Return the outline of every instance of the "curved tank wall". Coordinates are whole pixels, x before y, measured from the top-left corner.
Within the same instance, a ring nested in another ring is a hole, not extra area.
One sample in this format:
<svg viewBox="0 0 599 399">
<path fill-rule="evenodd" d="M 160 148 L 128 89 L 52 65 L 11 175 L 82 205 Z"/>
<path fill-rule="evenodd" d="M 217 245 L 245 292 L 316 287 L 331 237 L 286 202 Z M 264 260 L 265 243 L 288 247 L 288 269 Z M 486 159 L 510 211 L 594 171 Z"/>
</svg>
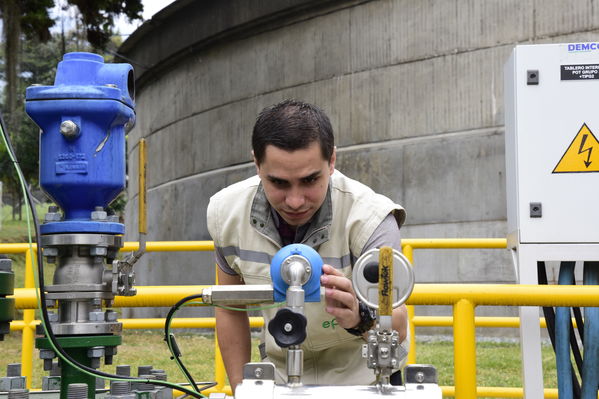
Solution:
<svg viewBox="0 0 599 399">
<path fill-rule="evenodd" d="M 297 98 L 318 104 L 328 112 L 336 133 L 339 169 L 404 205 L 408 214 L 402 237 L 506 237 L 503 90 L 503 66 L 515 44 L 530 43 L 594 41 L 599 29 L 599 9 L 588 2 L 516 0 L 476 1 L 467 0 L 381 1 L 219 0 L 202 1 L 178 0 L 136 31 L 119 49 L 125 60 L 134 64 L 137 76 L 137 126 L 128 134 L 129 182 L 126 213 L 127 239 L 136 240 L 137 210 L 136 166 L 138 138 L 146 137 L 148 149 L 148 240 L 209 240 L 204 216 L 209 197 L 223 187 L 255 173 L 250 160 L 250 136 L 255 117 L 262 108 L 286 98 Z M 445 250 L 416 252 L 416 282 L 514 282 L 515 273 L 507 250 Z M 214 276 L 213 255 L 205 253 L 148 254 L 138 268 L 138 284 L 187 284 L 212 283 Z"/>
</svg>

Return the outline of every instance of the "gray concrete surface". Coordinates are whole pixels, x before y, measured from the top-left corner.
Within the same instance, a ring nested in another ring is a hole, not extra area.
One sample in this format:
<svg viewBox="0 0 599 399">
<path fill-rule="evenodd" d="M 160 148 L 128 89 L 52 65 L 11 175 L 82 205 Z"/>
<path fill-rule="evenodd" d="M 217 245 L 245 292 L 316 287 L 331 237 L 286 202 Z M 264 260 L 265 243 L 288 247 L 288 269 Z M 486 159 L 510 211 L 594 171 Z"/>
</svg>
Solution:
<svg viewBox="0 0 599 399">
<path fill-rule="evenodd" d="M 599 32 L 599 10 L 591 1 L 467 0 L 293 1 L 266 0 L 178 1 L 153 18 L 122 45 L 120 52 L 137 63 L 137 125 L 129 135 L 129 200 L 126 212 L 128 239 L 136 239 L 136 177 L 137 141 L 144 136 L 148 142 L 149 240 L 208 240 L 204 214 L 209 197 L 218 190 L 253 173 L 250 161 L 250 134 L 256 115 L 263 107 L 291 97 L 317 103 L 329 113 L 337 137 L 339 169 L 403 204 L 409 214 L 401 235 L 406 238 L 481 237 L 506 237 L 503 89 L 503 66 L 515 44 L 595 41 Z M 417 250 L 415 261 L 417 282 L 515 282 L 515 275 L 507 250 Z M 214 274 L 210 254 L 149 254 L 137 270 L 141 284 L 212 283 Z M 478 309 L 479 314 L 514 314 L 512 309 Z"/>
</svg>

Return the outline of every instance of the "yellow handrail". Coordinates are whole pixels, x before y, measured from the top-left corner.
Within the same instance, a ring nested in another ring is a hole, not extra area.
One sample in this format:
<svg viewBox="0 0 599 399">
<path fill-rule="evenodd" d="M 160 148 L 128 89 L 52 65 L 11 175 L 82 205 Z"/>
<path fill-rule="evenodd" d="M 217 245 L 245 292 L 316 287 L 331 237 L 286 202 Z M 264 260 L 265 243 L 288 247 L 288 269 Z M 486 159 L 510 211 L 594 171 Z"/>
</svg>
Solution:
<svg viewBox="0 0 599 399">
<path fill-rule="evenodd" d="M 475 306 L 493 305 L 514 306 L 599 306 L 599 291 L 596 287 L 574 286 L 535 286 L 508 284 L 417 284 L 408 302 L 411 332 L 414 338 L 414 326 L 435 325 L 454 325 L 454 351 L 455 387 L 443 387 L 443 395 L 464 398 L 473 398 L 477 396 L 522 397 L 522 388 L 476 387 L 476 364 L 474 330 L 475 326 L 488 327 L 514 327 L 518 325 L 518 318 L 474 317 Z M 16 306 L 24 311 L 24 320 L 11 322 L 11 329 L 23 330 L 23 348 L 22 352 L 23 372 L 30 386 L 33 355 L 33 331 L 38 321 L 34 320 L 35 294 L 33 287 L 33 267 L 36 257 L 30 253 L 28 244 L 0 244 L 0 253 L 26 253 L 25 288 L 15 289 Z M 203 286 L 162 286 L 158 287 L 138 287 L 138 295 L 134 297 L 116 297 L 115 306 L 170 306 L 183 297 L 200 292 Z M 506 248 L 506 239 L 404 239 L 402 243 L 403 252 L 413 264 L 413 253 L 414 249 L 453 248 Z M 147 242 L 147 251 L 209 251 L 214 249 L 212 241 L 191 241 L 187 242 Z M 454 317 L 418 317 L 413 314 L 413 305 L 453 305 Z M 174 320 L 173 327 L 214 328 L 214 318 L 188 318 Z M 121 319 L 124 328 L 162 328 L 163 319 Z M 216 344 L 215 369 L 215 379 L 219 384 L 213 389 L 230 393 L 230 387 L 224 387 L 225 375 L 220 353 Z M 122 251 L 135 251 L 138 247 L 138 243 L 126 242 Z M 263 325 L 262 318 L 250 318 L 252 327 Z M 557 390 L 545 389 L 545 397 L 557 397 Z M 415 362 L 415 347 L 411 347 L 409 361 Z"/>
</svg>

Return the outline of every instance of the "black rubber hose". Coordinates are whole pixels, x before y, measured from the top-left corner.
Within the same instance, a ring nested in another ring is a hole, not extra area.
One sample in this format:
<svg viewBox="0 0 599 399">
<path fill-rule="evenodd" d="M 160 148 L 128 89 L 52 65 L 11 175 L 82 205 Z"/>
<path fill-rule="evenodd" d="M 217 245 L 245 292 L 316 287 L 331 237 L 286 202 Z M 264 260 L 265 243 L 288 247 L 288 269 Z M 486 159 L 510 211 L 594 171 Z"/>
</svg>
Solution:
<svg viewBox="0 0 599 399">
<path fill-rule="evenodd" d="M 543 307 L 543 313 L 546 321 L 547 331 L 550 338 L 551 343 L 555 354 L 555 312 L 553 307 Z M 537 261 L 537 270 L 538 280 L 539 284 L 543 285 L 547 285 L 548 281 L 546 271 L 546 266 L 544 261 Z M 577 377 L 572 366 L 573 398 L 580 399 L 581 395 L 581 387 Z M 578 349 L 578 353 L 580 356 L 580 352 Z M 578 360 L 577 365 L 578 367 Z"/>
</svg>

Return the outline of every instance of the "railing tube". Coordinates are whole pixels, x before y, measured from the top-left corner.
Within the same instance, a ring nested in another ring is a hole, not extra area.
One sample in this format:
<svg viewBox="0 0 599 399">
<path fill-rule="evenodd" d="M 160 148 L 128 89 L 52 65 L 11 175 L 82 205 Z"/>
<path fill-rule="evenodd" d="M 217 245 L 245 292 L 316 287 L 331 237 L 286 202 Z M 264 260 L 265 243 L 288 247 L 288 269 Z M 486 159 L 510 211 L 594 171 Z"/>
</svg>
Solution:
<svg viewBox="0 0 599 399">
<path fill-rule="evenodd" d="M 416 364 L 416 345 L 415 326 L 413 320 L 415 316 L 415 310 L 413 305 L 407 305 L 408 325 L 410 341 L 409 344 L 408 360 L 407 361 L 408 364 Z M 413 253 L 413 247 L 409 245 L 402 246 L 402 251 L 409 261 L 412 266 L 414 264 Z"/>
<path fill-rule="evenodd" d="M 462 399 L 474 399 L 477 397 L 476 374 L 476 353 L 475 330 L 475 305 L 470 300 L 461 299 L 455 303 L 453 308 L 455 325 L 454 326 L 454 366 L 455 388 L 455 397 Z"/>
<path fill-rule="evenodd" d="M 35 310 L 31 309 L 27 309 L 23 311 L 23 319 L 24 327 L 22 331 L 22 348 L 21 353 L 22 375 L 26 377 L 26 387 L 31 390 L 33 367 L 34 339 L 35 319 Z M 34 277 L 34 266 L 37 258 L 32 249 L 25 251 L 25 288 L 35 288 Z"/>
</svg>

